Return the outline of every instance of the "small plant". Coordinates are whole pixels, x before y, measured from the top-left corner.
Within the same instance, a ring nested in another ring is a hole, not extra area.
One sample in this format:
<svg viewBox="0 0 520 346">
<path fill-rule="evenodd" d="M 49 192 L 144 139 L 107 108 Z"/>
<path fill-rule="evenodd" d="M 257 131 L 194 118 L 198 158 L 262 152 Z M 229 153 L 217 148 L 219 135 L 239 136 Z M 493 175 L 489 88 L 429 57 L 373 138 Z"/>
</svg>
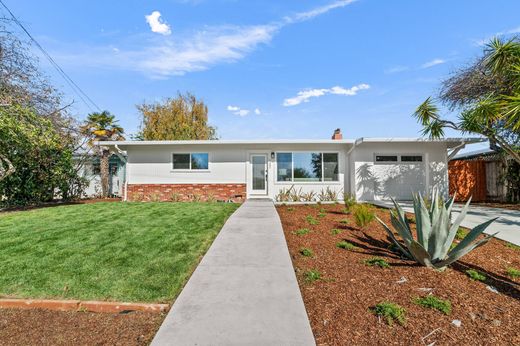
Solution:
<svg viewBox="0 0 520 346">
<path fill-rule="evenodd" d="M 415 216 L 407 216 L 407 219 L 409 223 L 413 224 L 417 223 L 416 222 Z"/>
<path fill-rule="evenodd" d="M 468 234 L 468 231 L 461 227 L 459 227 L 456 233 L 455 238 L 455 239 L 460 240 L 464 239 Z"/>
<path fill-rule="evenodd" d="M 152 193 L 151 195 L 150 193 L 149 200 L 152 202 L 160 202 L 161 200 L 161 195 L 158 193 Z"/>
<path fill-rule="evenodd" d="M 314 255 L 313 251 L 311 249 L 307 248 L 303 247 L 305 248 L 301 248 L 300 251 L 299 251 L 302 256 L 309 257 L 313 257 Z"/>
<path fill-rule="evenodd" d="M 512 243 L 507 242 L 505 245 L 505 246 L 514 250 L 520 251 L 520 246 L 517 245 Z"/>
<path fill-rule="evenodd" d="M 315 269 L 310 269 L 312 270 L 307 271 L 304 273 L 305 279 L 306 281 L 311 283 L 315 281 L 320 280 L 322 275 L 319 271 Z"/>
<path fill-rule="evenodd" d="M 439 298 L 432 295 L 427 295 L 429 296 L 414 299 L 413 302 L 418 305 L 428 308 L 437 310 L 447 315 L 451 314 L 451 302 L 448 300 L 444 300 Z"/>
<path fill-rule="evenodd" d="M 344 214 L 349 214 L 350 213 L 350 209 L 348 208 L 343 208 L 343 210 L 341 212 Z"/>
<path fill-rule="evenodd" d="M 341 233 L 343 231 L 340 229 L 332 229 L 331 232 L 332 235 L 337 235 Z"/>
<path fill-rule="evenodd" d="M 216 199 L 214 195 L 212 194 L 208 194 L 206 198 L 206 202 L 211 203 L 217 202 L 216 201 Z"/>
<path fill-rule="evenodd" d="M 319 214 L 318 212 L 318 217 L 321 218 L 325 217 L 326 215 L 326 213 L 320 212 Z"/>
<path fill-rule="evenodd" d="M 343 219 L 339 221 L 340 223 L 345 225 L 349 224 L 349 220 L 347 219 Z"/>
<path fill-rule="evenodd" d="M 201 195 L 197 194 L 194 194 L 190 196 L 190 201 L 193 202 L 200 202 L 202 198 Z"/>
<path fill-rule="evenodd" d="M 287 211 L 291 212 L 295 210 L 294 209 L 293 207 L 289 207 L 288 206 Z"/>
<path fill-rule="evenodd" d="M 326 213 L 327 210 L 326 209 L 322 207 L 323 208 L 320 208 L 319 212 L 322 213 Z"/>
<path fill-rule="evenodd" d="M 360 204 L 354 209 L 353 214 L 355 221 L 357 226 L 361 228 L 365 228 L 368 224 L 374 220 L 375 216 L 374 212 L 372 211 L 370 207 L 365 204 Z"/>
<path fill-rule="evenodd" d="M 294 188 L 294 186 L 289 187 L 291 188 L 284 188 L 280 189 L 278 193 L 275 197 L 275 200 L 278 202 L 287 202 L 291 200 L 290 198 Z"/>
<path fill-rule="evenodd" d="M 344 193 L 343 195 L 343 199 L 345 206 L 345 210 L 349 211 L 352 207 L 356 205 L 357 203 L 355 195 L 354 195 L 350 193 Z"/>
<path fill-rule="evenodd" d="M 310 192 L 302 193 L 300 195 L 301 200 L 308 202 L 311 202 L 315 200 L 316 194 L 314 191 L 308 191 Z"/>
<path fill-rule="evenodd" d="M 421 221 L 416 224 L 416 237 L 405 216 L 405 212 L 399 204 L 393 200 L 395 208 L 395 213 L 390 213 L 392 225 L 403 241 L 398 241 L 391 229 L 382 221 L 378 217 L 377 219 L 387 232 L 391 239 L 405 256 L 427 267 L 442 270 L 476 248 L 483 245 L 496 234 L 486 236 L 482 239 L 476 240 L 496 218 L 490 220 L 475 227 L 454 247 L 450 249 L 460 225 L 468 210 L 471 199 L 467 202 L 454 222 L 451 221 L 452 209 L 454 202 L 454 197 L 446 201 L 440 196 L 438 190 L 434 189 L 432 193 L 431 202 L 419 195 L 414 195 L 413 200 L 416 220 Z"/>
<path fill-rule="evenodd" d="M 404 325 L 406 321 L 405 316 L 406 312 L 404 308 L 394 303 L 385 301 L 378 304 L 370 310 L 378 316 L 385 318 L 387 322 L 390 326 L 393 325 L 394 320 L 398 322 L 400 325 Z"/>
<path fill-rule="evenodd" d="M 173 192 L 170 196 L 170 200 L 173 202 L 177 202 L 181 201 L 181 195 L 179 193 Z"/>
<path fill-rule="evenodd" d="M 324 201 L 338 201 L 338 197 L 339 193 L 336 190 L 332 189 L 328 186 L 327 185 L 326 189 L 321 189 L 319 193 L 318 192 L 318 197 L 319 201 L 323 202 Z"/>
<path fill-rule="evenodd" d="M 307 215 L 306 217 L 306 221 L 311 225 L 317 225 L 319 224 L 318 220 L 317 220 L 311 215 Z"/>
<path fill-rule="evenodd" d="M 300 236 L 308 234 L 310 231 L 310 229 L 304 228 L 303 229 L 299 229 L 295 231 L 295 234 L 298 236 Z"/>
<path fill-rule="evenodd" d="M 291 188 L 291 191 L 289 195 L 289 200 L 293 202 L 300 202 L 301 200 L 302 189 L 301 188 L 297 191 Z"/>
<path fill-rule="evenodd" d="M 347 250 L 351 251 L 357 249 L 357 247 L 351 243 L 350 243 L 346 241 L 341 241 L 336 244 L 336 247 Z"/>
<path fill-rule="evenodd" d="M 508 267 L 506 270 L 507 275 L 514 279 L 519 278 L 520 276 L 520 270 L 517 269 L 512 267 Z"/>
<path fill-rule="evenodd" d="M 470 278 L 471 279 L 475 281 L 484 281 L 487 279 L 486 275 L 478 271 L 473 269 L 470 269 L 466 271 L 466 273 Z"/>
<path fill-rule="evenodd" d="M 365 260 L 364 263 L 368 266 L 378 266 L 381 268 L 389 268 L 390 266 L 390 264 L 383 259 L 378 257 L 372 257 L 372 258 Z"/>
<path fill-rule="evenodd" d="M 132 194 L 132 200 L 140 202 L 144 201 L 144 197 L 145 199 L 144 193 L 140 192 L 139 192 Z"/>
</svg>

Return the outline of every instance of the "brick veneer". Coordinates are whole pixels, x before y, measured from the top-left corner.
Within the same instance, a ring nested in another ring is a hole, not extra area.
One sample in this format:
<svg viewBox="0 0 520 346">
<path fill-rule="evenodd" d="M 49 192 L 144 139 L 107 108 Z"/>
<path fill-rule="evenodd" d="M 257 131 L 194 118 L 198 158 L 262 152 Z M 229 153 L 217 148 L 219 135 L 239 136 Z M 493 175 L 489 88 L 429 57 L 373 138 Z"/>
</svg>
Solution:
<svg viewBox="0 0 520 346">
<path fill-rule="evenodd" d="M 241 202 L 245 200 L 246 196 L 246 184 L 128 184 L 127 189 L 128 201 L 187 201 L 198 200 L 205 201 L 212 199 L 219 201 L 228 201 Z"/>
</svg>

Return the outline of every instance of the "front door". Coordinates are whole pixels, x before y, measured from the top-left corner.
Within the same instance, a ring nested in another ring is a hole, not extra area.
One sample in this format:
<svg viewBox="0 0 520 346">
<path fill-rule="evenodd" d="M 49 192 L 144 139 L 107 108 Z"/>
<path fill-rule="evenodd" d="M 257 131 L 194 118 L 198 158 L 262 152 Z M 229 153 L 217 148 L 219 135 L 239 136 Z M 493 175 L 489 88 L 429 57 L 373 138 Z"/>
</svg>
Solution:
<svg viewBox="0 0 520 346">
<path fill-rule="evenodd" d="M 251 157 L 252 172 L 251 177 L 251 193 L 257 195 L 267 195 L 267 155 L 263 154 L 252 154 Z"/>
</svg>

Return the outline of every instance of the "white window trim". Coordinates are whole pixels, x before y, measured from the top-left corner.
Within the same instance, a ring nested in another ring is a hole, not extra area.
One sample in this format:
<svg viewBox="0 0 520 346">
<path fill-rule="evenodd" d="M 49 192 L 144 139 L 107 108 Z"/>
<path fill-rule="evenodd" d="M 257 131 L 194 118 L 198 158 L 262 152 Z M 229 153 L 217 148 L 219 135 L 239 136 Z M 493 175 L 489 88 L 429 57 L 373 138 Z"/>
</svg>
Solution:
<svg viewBox="0 0 520 346">
<path fill-rule="evenodd" d="M 208 152 L 171 152 L 171 168 L 172 166 L 171 172 L 180 173 L 184 172 L 188 173 L 205 172 L 210 172 L 210 153 Z M 192 169 L 192 154 L 207 154 L 208 156 L 208 168 L 206 169 Z M 184 168 L 180 169 L 176 169 L 174 168 L 173 155 L 189 155 L 189 162 L 190 168 L 188 169 Z"/>
<path fill-rule="evenodd" d="M 373 156 L 373 161 L 374 165 L 405 164 L 423 164 L 425 161 L 425 155 L 422 153 L 374 153 Z M 376 161 L 376 156 L 395 156 L 397 157 L 397 161 Z M 421 156 L 423 160 L 419 161 L 402 161 L 402 156 Z"/>
<path fill-rule="evenodd" d="M 341 156 L 339 151 L 322 151 L 302 150 L 294 151 L 288 150 L 286 151 L 279 151 L 275 152 L 275 163 L 276 167 L 275 171 L 274 184 L 277 185 L 286 185 L 288 184 L 293 185 L 297 184 L 308 185 L 337 185 L 341 184 L 339 171 Z M 293 157 L 294 153 L 318 153 L 322 154 L 322 162 L 321 160 L 322 168 L 322 175 L 320 180 L 316 181 L 294 181 L 294 161 Z M 323 158 L 323 154 L 337 154 L 338 160 L 338 180 L 329 181 L 325 181 L 324 179 Z M 292 173 L 290 181 L 278 181 L 278 153 L 291 153 L 291 173 Z"/>
</svg>

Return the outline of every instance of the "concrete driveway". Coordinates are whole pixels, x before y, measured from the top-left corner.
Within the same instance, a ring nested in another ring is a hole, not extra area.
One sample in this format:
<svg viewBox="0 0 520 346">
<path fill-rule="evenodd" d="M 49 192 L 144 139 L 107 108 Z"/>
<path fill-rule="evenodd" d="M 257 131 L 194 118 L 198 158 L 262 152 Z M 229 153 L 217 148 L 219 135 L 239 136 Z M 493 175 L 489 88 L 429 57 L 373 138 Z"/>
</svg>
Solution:
<svg viewBox="0 0 520 346">
<path fill-rule="evenodd" d="M 499 232 L 496 236 L 496 238 L 507 241 L 516 245 L 520 246 L 520 211 L 509 210 L 500 208 L 496 208 L 477 206 L 471 206 L 464 220 L 461 225 L 468 228 L 472 228 L 494 217 L 500 217 L 492 224 L 491 224 L 485 232 L 487 234 L 492 234 Z M 406 212 L 413 212 L 413 206 L 411 202 L 398 202 Z M 455 204 L 453 211 L 452 218 L 455 219 L 459 214 L 463 204 Z M 371 203 L 386 207 L 393 207 L 392 203 L 388 201 L 379 201 Z"/>
</svg>

